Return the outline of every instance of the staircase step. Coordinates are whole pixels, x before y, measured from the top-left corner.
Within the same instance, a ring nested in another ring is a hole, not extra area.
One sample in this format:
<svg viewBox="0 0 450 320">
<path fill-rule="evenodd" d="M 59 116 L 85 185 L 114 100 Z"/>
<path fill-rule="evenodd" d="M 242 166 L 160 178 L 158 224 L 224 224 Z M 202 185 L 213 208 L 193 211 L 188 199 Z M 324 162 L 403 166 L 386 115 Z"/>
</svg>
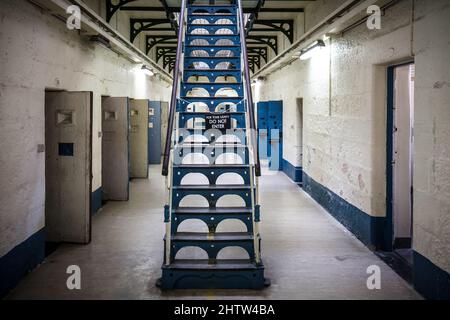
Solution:
<svg viewBox="0 0 450 320">
<path fill-rule="evenodd" d="M 226 13 L 228 13 L 236 15 L 237 6 L 233 5 L 202 5 L 198 4 L 200 5 L 192 5 L 188 7 L 188 14 L 191 14 L 202 13 L 201 10 L 205 11 L 206 10 L 210 15 L 213 14 L 223 14 L 223 10 Z"/>
<path fill-rule="evenodd" d="M 206 82 L 182 82 L 181 86 L 186 89 L 198 87 L 207 87 L 211 88 L 211 87 L 215 88 L 220 87 L 239 86 L 241 86 L 244 84 L 241 82 L 212 82 L 214 83 Z"/>
<path fill-rule="evenodd" d="M 239 102 L 243 100 L 243 97 L 227 97 L 223 96 L 213 97 L 206 97 L 186 96 L 182 96 L 180 98 L 186 101 L 195 102 L 201 102 L 201 100 L 207 100 L 209 101 L 220 100 L 228 102 L 230 102 L 234 101 Z"/>
<path fill-rule="evenodd" d="M 185 48 L 192 51 L 193 50 L 206 50 L 211 49 L 226 50 L 230 50 L 237 49 L 241 47 L 240 45 L 186 45 Z"/>
<path fill-rule="evenodd" d="M 242 221 L 245 225 L 248 233 L 252 233 L 253 229 L 253 219 L 252 217 L 253 213 L 252 208 L 242 207 L 219 207 L 221 208 L 213 207 L 183 207 L 172 210 L 172 222 L 171 224 L 172 234 L 175 234 L 178 230 L 179 225 L 184 221 L 194 219 L 203 221 L 207 225 L 210 232 L 215 233 L 218 225 L 225 220 L 234 219 Z"/>
<path fill-rule="evenodd" d="M 197 56 L 195 57 L 185 57 L 185 61 L 189 61 L 190 62 L 195 61 L 193 62 L 198 62 L 197 60 L 201 60 L 200 62 L 203 62 L 203 59 L 208 60 L 239 60 L 242 58 L 238 57 L 234 57 L 218 56 L 220 57 L 214 56 Z"/>
<path fill-rule="evenodd" d="M 224 169 L 228 170 L 233 169 L 248 169 L 250 165 L 230 164 L 216 164 L 212 165 L 206 164 L 189 164 L 185 165 L 174 165 L 174 169 L 202 169 L 215 170 Z"/>
<path fill-rule="evenodd" d="M 191 22 L 197 19 L 207 19 L 205 20 L 212 21 L 209 19 L 213 19 L 215 20 L 235 18 L 236 16 L 235 14 L 225 13 L 216 14 L 212 15 L 208 15 L 195 13 L 189 13 L 188 16 L 188 22 Z"/>
<path fill-rule="evenodd" d="M 252 214 L 252 208 L 248 207 L 216 207 L 212 208 L 206 207 L 182 207 L 173 210 L 174 213 L 178 215 L 193 215 L 197 214 L 200 215 L 235 215 Z"/>
<path fill-rule="evenodd" d="M 187 36 L 194 35 L 204 34 L 205 35 L 216 35 L 218 31 L 225 30 L 229 31 L 228 35 L 236 35 L 238 34 L 237 27 L 236 25 L 228 24 L 229 25 L 209 24 L 205 24 L 203 25 L 188 25 L 187 30 Z M 203 30 L 203 32 L 207 31 L 207 33 L 194 33 L 195 30 Z"/>
<path fill-rule="evenodd" d="M 247 191 L 251 190 L 251 186 L 249 185 L 182 185 L 180 186 L 174 186 L 173 188 L 174 190 L 185 191 Z"/>
<path fill-rule="evenodd" d="M 206 233 L 184 232 L 180 232 L 171 236 L 171 241 L 174 242 L 220 242 L 249 241 L 253 241 L 253 235 L 249 233 L 240 232 Z"/>
<path fill-rule="evenodd" d="M 230 143 L 226 142 L 222 143 L 223 142 L 216 143 L 198 142 L 194 142 L 192 143 L 180 143 L 175 146 L 176 148 L 191 149 L 198 147 L 205 148 L 247 148 L 247 146 L 243 144 L 239 143 Z"/>
<path fill-rule="evenodd" d="M 220 70 L 212 69 L 214 70 L 207 69 L 203 70 L 199 69 L 185 69 L 184 71 L 183 78 L 183 82 L 187 82 L 190 77 L 195 76 L 203 77 L 207 77 L 210 82 L 215 82 L 218 77 L 234 77 L 236 78 L 238 82 L 242 82 L 242 77 L 241 70 Z"/>
<path fill-rule="evenodd" d="M 239 35 L 235 34 L 188 34 L 185 39 L 186 43 L 192 45 L 193 40 L 206 40 L 210 46 L 211 45 L 216 44 L 218 40 L 229 40 L 235 45 L 239 44 L 240 40 Z"/>
<path fill-rule="evenodd" d="M 264 288 L 269 283 L 264 277 L 264 266 L 261 264 L 258 265 L 250 260 L 217 260 L 215 264 L 208 260 L 175 260 L 170 266 L 162 265 L 163 274 L 162 278 L 158 281 L 158 285 L 163 289 L 246 289 L 259 290 Z"/>
<path fill-rule="evenodd" d="M 192 269 L 197 270 L 201 269 L 206 270 L 235 270 L 250 269 L 255 270 L 259 268 L 255 263 L 250 260 L 219 260 L 218 259 L 216 263 L 212 263 L 208 260 L 183 260 L 176 260 L 167 268 L 174 269 L 182 269 L 187 270 Z"/>
<path fill-rule="evenodd" d="M 250 259 L 254 258 L 254 235 L 246 232 L 232 232 L 210 233 L 182 232 L 177 232 L 170 237 L 171 248 L 171 261 L 175 260 L 177 253 L 182 249 L 188 247 L 199 247 L 206 251 L 210 260 L 215 261 L 219 252 L 223 249 L 229 247 L 240 247 L 247 251 Z"/>
<path fill-rule="evenodd" d="M 185 129 L 180 129 L 178 143 L 192 144 L 202 142 L 202 141 L 195 137 L 200 136 L 205 137 L 208 141 L 204 143 L 213 143 L 225 135 L 224 142 L 233 144 L 237 143 L 244 144 L 246 143 L 246 129 L 234 129 L 226 130 L 224 133 L 219 130 L 211 130 Z M 239 142 L 232 141 L 230 137 L 235 137 Z M 190 137 L 196 136 L 190 141 L 185 141 Z"/>
<path fill-rule="evenodd" d="M 207 112 L 180 112 L 180 116 L 202 117 L 204 117 L 203 118 L 209 115 L 222 115 L 241 116 L 245 116 L 245 112 L 225 112 L 221 113 Z"/>
<path fill-rule="evenodd" d="M 204 63 L 211 69 L 215 70 L 216 66 L 220 65 L 221 64 L 227 64 L 231 65 L 236 69 L 240 69 L 241 62 L 241 58 L 239 57 L 204 57 L 200 56 L 198 57 L 185 57 L 184 59 L 185 65 L 190 66 L 194 66 L 195 63 Z M 221 67 L 225 67 L 227 66 L 223 66 Z"/>
<path fill-rule="evenodd" d="M 181 202 L 185 197 L 190 196 L 198 195 L 203 197 L 207 200 L 210 207 L 217 207 L 217 202 L 221 197 L 229 195 L 233 195 L 241 197 L 244 202 L 246 207 L 252 207 L 251 192 L 252 189 L 250 185 L 183 185 L 179 186 L 173 186 L 172 208 L 178 208 Z"/>
</svg>

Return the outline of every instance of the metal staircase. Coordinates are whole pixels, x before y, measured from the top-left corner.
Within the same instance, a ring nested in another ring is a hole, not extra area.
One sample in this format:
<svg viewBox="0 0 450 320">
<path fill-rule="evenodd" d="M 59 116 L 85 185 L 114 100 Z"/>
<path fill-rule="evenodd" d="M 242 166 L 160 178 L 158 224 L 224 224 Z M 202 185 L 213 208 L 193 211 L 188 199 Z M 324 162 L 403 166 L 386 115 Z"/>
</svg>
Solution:
<svg viewBox="0 0 450 320">
<path fill-rule="evenodd" d="M 168 132 L 162 173 L 166 177 L 168 203 L 165 208 L 165 222 L 166 226 L 164 263 L 162 267 L 162 277 L 156 284 L 163 289 L 262 289 L 269 283 L 264 277 L 264 267 L 261 259 L 259 226 L 260 214 L 258 183 L 260 168 L 256 139 L 255 122 L 245 39 L 244 18 L 241 0 L 233 1 L 225 5 L 204 5 L 191 1 L 183 0 L 179 20 L 178 44 L 174 75 L 174 83 L 169 118 Z M 179 232 L 179 225 L 188 220 L 201 220 L 208 226 L 208 233 Z M 179 259 L 177 255 L 181 249 L 197 246 L 207 253 L 208 258 L 203 260 Z M 248 253 L 248 258 L 228 260 L 218 259 L 219 251 L 229 247 L 240 247 Z M 217 232 L 218 225 L 228 219 L 241 220 L 246 227 L 246 232 Z M 245 204 L 241 207 L 218 207 L 219 198 L 230 195 L 240 196 Z M 207 200 L 208 207 L 182 207 L 182 200 L 189 196 L 201 196 Z M 231 173 L 242 176 L 242 184 L 218 184 L 219 177 Z M 184 184 L 185 178 L 192 173 L 205 176 L 209 184 L 203 185 Z M 228 161 L 230 155 L 242 161 Z"/>
</svg>

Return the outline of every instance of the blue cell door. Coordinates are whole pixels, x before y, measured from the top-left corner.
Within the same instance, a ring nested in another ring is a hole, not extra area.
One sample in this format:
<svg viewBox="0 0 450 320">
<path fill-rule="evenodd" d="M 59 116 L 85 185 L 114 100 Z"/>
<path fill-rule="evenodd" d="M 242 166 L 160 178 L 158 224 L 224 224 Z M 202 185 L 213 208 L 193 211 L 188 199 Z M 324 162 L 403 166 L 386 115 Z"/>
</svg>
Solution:
<svg viewBox="0 0 450 320">
<path fill-rule="evenodd" d="M 269 102 L 260 102 L 257 104 L 258 130 L 258 138 L 260 158 L 263 159 L 267 159 L 270 151 L 268 141 L 268 110 Z"/>
<path fill-rule="evenodd" d="M 161 163 L 161 156 L 162 152 L 161 141 L 161 101 L 149 101 L 149 112 L 148 139 L 148 154 L 149 164 L 156 165 Z"/>
<path fill-rule="evenodd" d="M 269 142 L 268 147 L 269 149 L 268 153 L 269 157 L 269 166 L 270 170 L 278 171 L 282 169 L 282 159 L 283 153 L 282 149 L 283 135 L 283 101 L 269 101 L 268 104 L 268 122 Z"/>
</svg>

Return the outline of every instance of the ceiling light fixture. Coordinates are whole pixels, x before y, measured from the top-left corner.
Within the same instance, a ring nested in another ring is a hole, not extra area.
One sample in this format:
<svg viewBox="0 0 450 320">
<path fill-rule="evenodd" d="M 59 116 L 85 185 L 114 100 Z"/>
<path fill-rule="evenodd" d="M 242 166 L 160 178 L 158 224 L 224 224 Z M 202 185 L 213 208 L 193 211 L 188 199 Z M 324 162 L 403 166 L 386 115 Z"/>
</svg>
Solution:
<svg viewBox="0 0 450 320">
<path fill-rule="evenodd" d="M 154 76 L 155 75 L 154 71 L 150 69 L 145 65 L 143 65 L 141 69 L 144 73 L 150 77 Z"/>
<path fill-rule="evenodd" d="M 324 47 L 325 47 L 325 44 L 323 40 L 318 40 L 308 47 L 304 49 L 300 52 L 300 60 L 307 60 L 314 56 L 318 51 Z"/>
</svg>

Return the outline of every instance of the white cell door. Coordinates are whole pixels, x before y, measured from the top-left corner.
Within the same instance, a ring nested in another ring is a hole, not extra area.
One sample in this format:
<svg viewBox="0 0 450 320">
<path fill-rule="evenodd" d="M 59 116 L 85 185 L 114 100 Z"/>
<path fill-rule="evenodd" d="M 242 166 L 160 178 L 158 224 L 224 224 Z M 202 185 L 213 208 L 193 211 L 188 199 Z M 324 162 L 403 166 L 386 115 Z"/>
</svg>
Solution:
<svg viewBox="0 0 450 320">
<path fill-rule="evenodd" d="M 148 178 L 148 146 L 149 106 L 149 100 L 130 99 L 130 146 L 131 168 L 131 178 Z"/>
<path fill-rule="evenodd" d="M 90 242 L 91 236 L 91 197 L 92 165 L 92 104 L 93 98 L 91 92 L 46 92 L 45 107 L 46 137 L 46 241 L 53 242 L 64 242 L 85 244 Z"/>
<path fill-rule="evenodd" d="M 394 192 L 393 197 L 394 233 L 396 239 L 407 239 L 411 238 L 412 218 L 412 197 L 411 193 L 412 189 L 412 104 L 413 98 L 411 95 L 411 65 L 406 65 L 395 69 L 394 119 L 395 126 L 394 139 L 394 172 L 393 187 Z"/>
<path fill-rule="evenodd" d="M 127 201 L 129 197 L 129 171 L 130 169 L 129 156 L 129 99 L 125 97 L 102 97 L 102 130 L 103 134 L 102 141 L 102 176 L 103 200 Z"/>
</svg>

